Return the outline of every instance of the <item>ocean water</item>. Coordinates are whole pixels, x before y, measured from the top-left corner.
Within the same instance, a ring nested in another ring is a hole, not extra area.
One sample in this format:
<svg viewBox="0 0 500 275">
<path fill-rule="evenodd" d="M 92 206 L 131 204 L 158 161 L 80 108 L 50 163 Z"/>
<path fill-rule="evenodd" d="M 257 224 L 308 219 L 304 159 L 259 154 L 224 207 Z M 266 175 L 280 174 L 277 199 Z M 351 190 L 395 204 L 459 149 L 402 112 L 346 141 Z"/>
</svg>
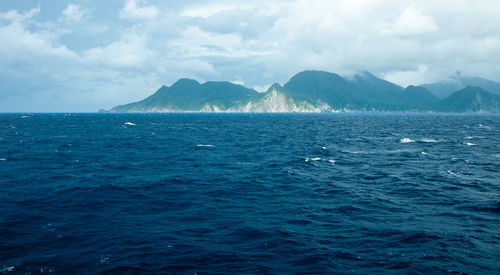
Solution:
<svg viewBox="0 0 500 275">
<path fill-rule="evenodd" d="M 302 274 L 349 273 L 500 274 L 500 115 L 331 114 L 325 115 L 121 114 L 2 114 L 0 118 L 0 274 L 33 274 L 44 273 L 67 274 L 165 274 L 297 273 Z"/>
</svg>

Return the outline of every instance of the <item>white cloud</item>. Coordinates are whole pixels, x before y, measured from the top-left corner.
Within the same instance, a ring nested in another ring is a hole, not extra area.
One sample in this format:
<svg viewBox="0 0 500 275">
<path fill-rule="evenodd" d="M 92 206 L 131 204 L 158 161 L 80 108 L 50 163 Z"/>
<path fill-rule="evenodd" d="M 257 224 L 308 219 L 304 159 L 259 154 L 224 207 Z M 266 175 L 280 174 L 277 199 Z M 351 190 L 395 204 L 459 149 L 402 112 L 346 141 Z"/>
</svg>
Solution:
<svg viewBox="0 0 500 275">
<path fill-rule="evenodd" d="M 148 40 L 146 36 L 137 34 L 132 32 L 124 35 L 117 41 L 112 42 L 104 47 L 97 47 L 89 49 L 84 53 L 85 61 L 89 63 L 103 65 L 119 69 L 142 69 L 151 63 L 155 53 L 148 47 Z"/>
<path fill-rule="evenodd" d="M 424 33 L 437 31 L 438 27 L 431 16 L 426 15 L 419 9 L 412 5 L 405 9 L 395 21 L 387 32 L 402 35 L 411 35 Z"/>
<path fill-rule="evenodd" d="M 229 82 L 231 82 L 231 83 L 244 86 L 245 84 L 246 83 L 242 80 L 233 80 Z"/>
<path fill-rule="evenodd" d="M 3 20 L 10 22 L 20 22 L 31 19 L 35 16 L 39 14 L 40 10 L 39 6 L 38 8 L 34 8 L 24 13 L 19 13 L 18 10 L 12 10 L 4 13 L 0 13 L 0 19 Z"/>
<path fill-rule="evenodd" d="M 199 17 L 206 18 L 220 14 L 225 12 L 239 10 L 248 10 L 252 8 L 250 4 L 232 3 L 218 3 L 214 4 L 205 4 L 193 6 L 189 6 L 182 11 L 181 16 L 194 17 Z"/>
<path fill-rule="evenodd" d="M 56 42 L 57 38 L 53 33 L 42 31 L 35 32 L 29 30 L 30 21 L 39 11 L 39 9 L 33 9 L 23 14 L 16 11 L 10 11 L 6 13 L 0 14 L 0 18 L 10 20 L 7 24 L 0 25 L 0 41 L 2 41 L 2 47 L 0 47 L 0 66 L 3 67 L 28 65 L 41 63 L 42 65 L 48 61 L 43 59 L 49 59 L 49 62 L 61 62 L 74 61 L 77 59 L 77 55 L 68 49 L 65 45 L 61 45 Z"/>
<path fill-rule="evenodd" d="M 77 22 L 81 21 L 84 17 L 88 15 L 89 11 L 85 9 L 78 5 L 72 4 L 68 4 L 68 5 L 62 12 L 62 20 L 66 21 L 70 21 Z"/>
<path fill-rule="evenodd" d="M 153 19 L 157 17 L 159 13 L 159 11 L 157 7 L 153 5 L 149 5 L 139 6 L 145 1 L 137 0 L 126 0 L 123 7 L 120 12 L 120 17 L 126 19 Z"/>
</svg>

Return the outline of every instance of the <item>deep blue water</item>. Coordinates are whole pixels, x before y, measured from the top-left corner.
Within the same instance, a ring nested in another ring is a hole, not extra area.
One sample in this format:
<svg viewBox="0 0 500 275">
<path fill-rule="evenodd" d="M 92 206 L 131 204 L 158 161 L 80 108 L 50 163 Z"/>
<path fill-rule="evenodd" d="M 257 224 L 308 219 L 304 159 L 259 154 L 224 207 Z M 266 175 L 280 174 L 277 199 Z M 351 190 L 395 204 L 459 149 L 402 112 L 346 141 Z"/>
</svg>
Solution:
<svg viewBox="0 0 500 275">
<path fill-rule="evenodd" d="M 265 273 L 434 273 L 500 274 L 500 115 L 412 115 L 378 114 L 302 115 L 113 114 L 5 114 L 0 116 L 0 273 L 112 274 L 159 273 L 202 274 Z"/>
</svg>

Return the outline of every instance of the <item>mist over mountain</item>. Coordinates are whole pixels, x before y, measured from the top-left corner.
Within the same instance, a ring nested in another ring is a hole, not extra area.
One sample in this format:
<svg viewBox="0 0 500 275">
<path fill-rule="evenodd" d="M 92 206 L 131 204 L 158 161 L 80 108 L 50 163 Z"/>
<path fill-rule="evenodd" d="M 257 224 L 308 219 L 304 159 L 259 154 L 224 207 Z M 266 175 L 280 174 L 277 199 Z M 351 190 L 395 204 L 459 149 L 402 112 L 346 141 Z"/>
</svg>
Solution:
<svg viewBox="0 0 500 275">
<path fill-rule="evenodd" d="M 180 79 L 169 87 L 163 86 L 152 95 L 140 101 L 114 107 L 108 112 L 264 112 L 342 112 L 355 111 L 386 112 L 390 111 L 407 112 L 500 112 L 500 96 L 494 94 L 487 89 L 500 93 L 500 83 L 480 78 L 470 77 L 456 77 L 457 81 L 448 83 L 443 82 L 418 86 L 409 86 L 405 88 L 385 80 L 378 78 L 367 71 L 356 75 L 350 80 L 331 72 L 307 70 L 294 75 L 289 81 L 282 86 L 276 83 L 271 86 L 265 93 L 259 93 L 252 89 L 225 81 L 200 83 L 191 79 Z M 477 87 L 472 86 L 462 87 L 466 83 L 475 83 Z"/>
<path fill-rule="evenodd" d="M 425 88 L 438 97 L 442 99 L 450 95 L 454 92 L 464 88 L 468 86 L 479 87 L 490 92 L 494 94 L 500 95 L 500 83 L 490 80 L 478 77 L 466 77 L 462 76 L 458 71 L 457 74 L 444 81 L 420 85 L 420 86 Z"/>
</svg>

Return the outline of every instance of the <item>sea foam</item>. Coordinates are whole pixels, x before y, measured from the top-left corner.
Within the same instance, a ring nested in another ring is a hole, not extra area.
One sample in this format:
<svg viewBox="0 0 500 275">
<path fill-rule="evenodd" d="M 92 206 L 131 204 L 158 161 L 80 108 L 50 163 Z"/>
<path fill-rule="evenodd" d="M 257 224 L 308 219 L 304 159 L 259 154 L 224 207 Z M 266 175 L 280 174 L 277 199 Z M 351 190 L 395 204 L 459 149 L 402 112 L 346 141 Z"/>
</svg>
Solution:
<svg viewBox="0 0 500 275">
<path fill-rule="evenodd" d="M 427 143 L 437 143 L 438 141 L 434 139 L 428 138 L 424 138 L 420 139 L 420 142 Z"/>
<path fill-rule="evenodd" d="M 403 143 L 412 143 L 416 141 L 409 138 L 403 138 L 398 142 Z"/>
</svg>

